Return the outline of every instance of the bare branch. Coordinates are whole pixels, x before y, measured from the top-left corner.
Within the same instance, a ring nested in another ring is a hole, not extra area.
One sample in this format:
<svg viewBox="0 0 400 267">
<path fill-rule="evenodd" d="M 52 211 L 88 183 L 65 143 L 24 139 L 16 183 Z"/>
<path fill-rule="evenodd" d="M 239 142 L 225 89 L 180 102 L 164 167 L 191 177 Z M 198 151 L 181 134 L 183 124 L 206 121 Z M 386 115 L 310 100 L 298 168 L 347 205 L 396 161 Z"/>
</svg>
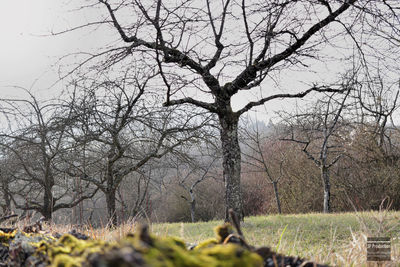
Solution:
<svg viewBox="0 0 400 267">
<path fill-rule="evenodd" d="M 248 111 L 254 107 L 262 105 L 267 102 L 275 99 L 292 98 L 302 98 L 312 92 L 329 92 L 340 93 L 345 91 L 347 89 L 334 89 L 330 87 L 323 86 L 319 87 L 315 86 L 311 88 L 299 93 L 291 94 L 278 94 L 263 98 L 258 101 L 250 102 L 244 107 L 238 111 L 236 112 L 239 116 Z"/>
</svg>

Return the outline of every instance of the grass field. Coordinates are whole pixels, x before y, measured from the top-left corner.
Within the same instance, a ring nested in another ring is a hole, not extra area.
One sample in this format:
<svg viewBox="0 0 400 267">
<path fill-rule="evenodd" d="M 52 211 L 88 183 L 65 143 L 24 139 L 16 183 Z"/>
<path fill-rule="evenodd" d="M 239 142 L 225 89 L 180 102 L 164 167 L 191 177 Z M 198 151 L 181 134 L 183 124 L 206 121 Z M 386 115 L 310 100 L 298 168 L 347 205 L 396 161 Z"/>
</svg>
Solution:
<svg viewBox="0 0 400 267">
<path fill-rule="evenodd" d="M 265 245 L 273 248 L 280 253 L 291 255 L 298 255 L 321 263 L 325 263 L 335 266 L 379 266 L 375 264 L 366 264 L 366 242 L 367 236 L 388 236 L 392 238 L 392 257 L 393 261 L 385 266 L 400 266 L 400 212 L 385 212 L 340 213 L 326 214 L 278 215 L 247 217 L 242 225 L 245 237 L 250 244 L 257 246 Z M 171 235 L 179 237 L 190 243 L 197 243 L 214 236 L 213 228 L 223 221 L 213 221 L 209 222 L 189 223 L 152 224 L 152 232 L 160 236 Z"/>
<path fill-rule="evenodd" d="M 326 214 L 316 213 L 293 215 L 275 215 L 251 217 L 246 217 L 242 225 L 242 229 L 249 244 L 256 246 L 268 246 L 280 253 L 287 255 L 298 256 L 321 263 L 325 263 L 334 266 L 400 266 L 400 212 L 382 211 L 380 212 L 338 213 Z M 188 223 L 155 223 L 150 225 L 152 233 L 161 236 L 174 236 L 179 237 L 188 243 L 198 243 L 214 236 L 213 228 L 223 223 L 222 221 L 212 221 L 208 222 Z M 392 261 L 381 265 L 366 262 L 366 243 L 367 237 L 379 237 L 377 236 L 391 237 L 392 242 L 391 251 Z M 87 226 L 81 231 L 93 238 L 107 240 L 118 239 L 135 230 L 136 222 L 128 222 L 111 231 L 107 227 L 95 229 Z M 62 232 L 67 232 L 72 226 L 53 225 L 53 231 Z"/>
</svg>

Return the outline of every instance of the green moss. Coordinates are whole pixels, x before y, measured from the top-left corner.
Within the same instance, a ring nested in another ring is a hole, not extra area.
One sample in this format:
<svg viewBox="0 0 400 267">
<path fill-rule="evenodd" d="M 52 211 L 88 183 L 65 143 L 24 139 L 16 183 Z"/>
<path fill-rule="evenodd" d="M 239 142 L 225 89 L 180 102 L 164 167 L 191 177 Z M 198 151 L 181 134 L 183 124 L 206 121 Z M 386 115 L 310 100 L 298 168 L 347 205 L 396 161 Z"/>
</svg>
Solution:
<svg viewBox="0 0 400 267">
<path fill-rule="evenodd" d="M 217 239 L 213 238 L 211 239 L 209 239 L 202 242 L 193 249 L 196 250 L 204 248 L 213 246 L 217 244 L 218 244 L 218 243 Z"/>
<path fill-rule="evenodd" d="M 133 263 L 139 266 L 192 267 L 198 267 L 207 266 L 211 267 L 262 266 L 263 261 L 260 256 L 236 244 L 221 244 L 227 236 L 233 233 L 232 227 L 228 224 L 215 228 L 216 238 L 207 240 L 199 245 L 193 250 L 188 250 L 185 244 L 181 239 L 174 237 L 156 237 L 148 233 L 148 228 L 144 226 L 138 232 L 129 235 L 117 242 L 108 242 L 97 240 L 80 240 L 69 234 L 64 235 L 57 240 L 50 237 L 47 238 L 40 235 L 26 235 L 18 233 L 21 238 L 27 238 L 33 250 L 32 255 L 47 265 L 54 267 L 69 267 L 88 266 L 95 262 L 103 266 L 131 266 Z M 0 238 L 6 242 L 15 237 L 15 233 L 8 234 L 0 233 Z"/>
<path fill-rule="evenodd" d="M 80 266 L 84 263 L 90 254 L 101 252 L 104 252 L 110 245 L 103 241 L 91 240 L 80 240 L 71 235 L 67 234 L 61 237 L 58 241 L 54 242 L 41 242 L 40 246 L 37 250 L 36 254 L 46 255 L 46 256 L 51 264 L 51 266 L 63 266 L 67 267 Z"/>
<path fill-rule="evenodd" d="M 201 262 L 194 253 L 190 253 L 185 247 L 182 247 L 180 243 L 176 243 L 176 238 L 162 238 L 155 240 L 154 245 L 148 249 L 144 254 L 144 258 L 147 263 L 151 266 L 200 266 Z"/>
<path fill-rule="evenodd" d="M 224 245 L 218 245 L 200 250 L 201 254 L 209 256 L 213 258 L 217 261 L 217 266 L 222 266 L 226 267 L 235 266 L 240 267 L 238 266 L 244 267 L 263 266 L 263 259 L 259 255 L 248 250 L 238 245 L 234 244 L 228 244 Z"/>
<path fill-rule="evenodd" d="M 65 254 L 61 254 L 54 258 L 53 262 L 51 263 L 51 267 L 78 267 L 82 266 L 83 261 L 79 258 L 73 257 L 70 256 Z"/>
<path fill-rule="evenodd" d="M 190 251 L 186 249 L 183 242 L 178 239 L 173 237 L 161 238 L 156 238 L 142 233 L 137 236 L 145 236 L 145 239 L 151 240 L 151 245 L 149 242 L 142 242 L 138 248 L 147 264 L 151 266 L 191 266 L 196 267 L 206 266 L 215 267 L 219 266 L 223 267 L 244 266 L 263 266 L 263 259 L 258 255 L 236 244 L 231 244 L 223 245 L 218 243 L 217 239 L 211 239 L 204 242 L 199 245 L 193 250 Z M 223 240 L 223 237 L 232 233 L 233 232 L 230 225 L 225 225 L 216 229 L 215 230 L 219 240 Z M 143 247 L 143 243 L 148 244 Z"/>
<path fill-rule="evenodd" d="M 175 244 L 176 245 L 182 248 L 186 248 L 186 245 L 184 241 L 176 237 L 170 237 Z"/>
<path fill-rule="evenodd" d="M 196 246 L 194 250 L 188 250 L 182 240 L 174 237 L 165 237 L 157 238 L 151 235 L 147 232 L 147 228 L 142 229 L 134 235 L 130 235 L 119 242 L 119 244 L 130 245 L 137 251 L 142 254 L 144 261 L 150 266 L 186 266 L 197 267 L 206 266 L 215 267 L 220 266 L 225 267 L 232 266 L 262 266 L 263 262 L 262 258 L 258 255 L 235 244 L 226 244 L 228 245 L 219 244 L 218 239 L 222 242 L 224 237 L 232 233 L 233 231 L 230 225 L 226 224 L 215 229 L 217 239 L 210 239 Z"/>
<path fill-rule="evenodd" d="M 228 223 L 223 223 L 225 224 L 215 227 L 214 230 L 215 234 L 217 238 L 217 241 L 220 243 L 224 242 L 225 239 L 231 234 L 233 234 L 233 230 L 232 225 Z"/>
<path fill-rule="evenodd" d="M 6 233 L 0 230 L 0 243 L 2 243 L 4 245 L 8 245 L 9 241 L 14 238 L 17 232 L 17 230 L 12 231 L 14 232 Z"/>
</svg>

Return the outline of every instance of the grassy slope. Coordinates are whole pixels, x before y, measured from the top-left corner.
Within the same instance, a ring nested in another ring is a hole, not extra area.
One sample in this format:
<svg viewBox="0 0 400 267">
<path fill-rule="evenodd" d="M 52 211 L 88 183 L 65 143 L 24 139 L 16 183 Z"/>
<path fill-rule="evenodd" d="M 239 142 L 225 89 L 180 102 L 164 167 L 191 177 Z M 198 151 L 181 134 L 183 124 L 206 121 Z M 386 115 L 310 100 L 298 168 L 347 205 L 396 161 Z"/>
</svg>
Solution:
<svg viewBox="0 0 400 267">
<path fill-rule="evenodd" d="M 318 261 L 341 266 L 357 266 L 364 265 L 366 257 L 366 236 L 392 236 L 392 257 L 396 263 L 395 266 L 400 266 L 400 212 L 363 212 L 361 213 L 317 214 L 319 213 L 296 215 L 277 215 L 250 217 L 245 219 L 243 226 L 243 231 L 249 243 L 257 246 L 266 245 L 275 249 L 279 252 L 291 255 L 297 255 Z M 212 229 L 217 225 L 222 223 L 220 220 L 210 222 L 190 223 L 152 224 L 152 232 L 159 235 L 171 235 L 181 237 L 187 242 L 196 243 L 214 236 Z M 278 246 L 281 235 L 281 242 Z"/>
</svg>

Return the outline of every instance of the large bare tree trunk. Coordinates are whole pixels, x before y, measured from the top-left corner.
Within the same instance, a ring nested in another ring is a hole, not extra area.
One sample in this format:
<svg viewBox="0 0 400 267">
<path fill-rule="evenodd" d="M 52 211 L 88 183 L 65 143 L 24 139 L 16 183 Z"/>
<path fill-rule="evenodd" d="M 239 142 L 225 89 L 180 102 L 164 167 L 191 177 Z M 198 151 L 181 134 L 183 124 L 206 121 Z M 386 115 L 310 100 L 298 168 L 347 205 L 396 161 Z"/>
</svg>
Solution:
<svg viewBox="0 0 400 267">
<path fill-rule="evenodd" d="M 52 220 L 53 204 L 53 198 L 52 191 L 51 193 L 52 187 L 50 186 L 46 186 L 44 190 L 43 205 L 42 215 L 46 221 L 50 221 Z"/>
<path fill-rule="evenodd" d="M 113 163 L 111 159 L 114 157 L 113 150 L 114 149 L 110 149 L 111 152 L 107 159 L 109 159 L 107 168 L 106 173 L 106 187 L 104 191 L 103 191 L 105 195 L 106 199 L 107 213 L 110 226 L 115 226 L 118 224 L 118 220 L 116 212 L 116 191 L 114 177 Z"/>
<path fill-rule="evenodd" d="M 107 212 L 109 220 L 110 226 L 113 226 L 117 225 L 118 221 L 117 222 L 116 207 L 116 191 L 114 190 L 110 190 L 106 192 L 105 191 L 106 198 Z"/>
<path fill-rule="evenodd" d="M 275 195 L 277 206 L 277 208 L 280 215 L 282 213 L 281 208 L 280 200 L 279 198 L 279 194 L 277 184 L 277 182 L 275 181 L 272 182 L 273 186 Z"/>
<path fill-rule="evenodd" d="M 321 166 L 321 174 L 323 182 L 324 190 L 324 195 L 323 212 L 325 213 L 329 213 L 331 212 L 330 201 L 330 181 L 329 170 L 325 165 Z"/>
<path fill-rule="evenodd" d="M 240 220 L 243 220 L 242 196 L 240 180 L 241 162 L 241 155 L 238 138 L 238 118 L 231 110 L 230 112 L 226 112 L 219 116 L 221 127 L 221 137 L 223 156 L 223 173 L 225 188 L 225 221 L 229 221 L 229 210 L 232 208 Z"/>
<path fill-rule="evenodd" d="M 2 183 L 1 190 L 3 194 L 4 206 L 3 204 L 2 209 L 3 215 L 9 215 L 7 214 L 11 213 L 11 198 L 9 192 L 9 184 L 7 180 L 3 177 Z"/>
</svg>

